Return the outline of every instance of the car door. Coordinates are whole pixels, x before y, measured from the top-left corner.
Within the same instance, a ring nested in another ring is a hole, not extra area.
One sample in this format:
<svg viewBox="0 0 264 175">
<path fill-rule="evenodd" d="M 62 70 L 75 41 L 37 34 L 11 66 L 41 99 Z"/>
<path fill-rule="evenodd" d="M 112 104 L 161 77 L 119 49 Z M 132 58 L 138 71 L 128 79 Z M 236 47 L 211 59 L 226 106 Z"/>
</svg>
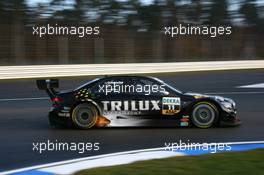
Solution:
<svg viewBox="0 0 264 175">
<path fill-rule="evenodd" d="M 146 90 L 143 92 L 138 93 L 136 97 L 138 101 L 144 100 L 149 102 L 149 110 L 143 111 L 141 109 L 141 114 L 150 118 L 164 118 L 172 116 L 178 116 L 181 110 L 181 95 L 170 88 L 164 83 L 151 78 L 145 77 L 143 77 L 138 79 L 138 83 L 143 85 L 146 89 L 150 89 L 150 91 Z"/>
<path fill-rule="evenodd" d="M 90 88 L 96 98 L 95 97 L 96 104 L 97 102 L 100 106 L 105 116 L 106 115 L 117 114 L 121 114 L 123 110 L 123 93 L 116 87 L 121 87 L 119 86 L 123 84 L 123 80 L 122 77 L 108 77 L 110 78 L 105 78 L 100 81 L 96 83 Z"/>
</svg>

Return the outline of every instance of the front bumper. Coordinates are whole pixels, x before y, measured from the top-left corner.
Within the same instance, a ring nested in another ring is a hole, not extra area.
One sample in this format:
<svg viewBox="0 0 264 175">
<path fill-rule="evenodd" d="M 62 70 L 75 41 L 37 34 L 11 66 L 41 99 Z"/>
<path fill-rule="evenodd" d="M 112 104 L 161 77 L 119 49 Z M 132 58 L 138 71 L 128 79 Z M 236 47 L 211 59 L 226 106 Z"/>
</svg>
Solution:
<svg viewBox="0 0 264 175">
<path fill-rule="evenodd" d="M 237 117 L 233 120 L 231 121 L 220 121 L 220 126 L 227 127 L 228 127 L 231 126 L 229 127 L 234 126 L 238 126 L 242 123 L 240 119 Z"/>
<path fill-rule="evenodd" d="M 229 113 L 225 112 L 222 113 L 220 120 L 219 125 L 225 127 L 233 126 L 237 126 L 241 124 L 241 121 L 237 115 L 237 114 L 236 110 L 233 111 Z"/>
</svg>

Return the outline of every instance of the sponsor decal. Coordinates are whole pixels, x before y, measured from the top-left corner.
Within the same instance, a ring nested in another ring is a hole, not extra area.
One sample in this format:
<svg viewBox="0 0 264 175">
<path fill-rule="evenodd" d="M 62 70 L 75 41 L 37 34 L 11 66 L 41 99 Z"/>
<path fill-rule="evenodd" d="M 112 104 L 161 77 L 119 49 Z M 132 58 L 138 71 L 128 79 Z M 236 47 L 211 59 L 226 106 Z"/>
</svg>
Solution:
<svg viewBox="0 0 264 175">
<path fill-rule="evenodd" d="M 187 118 L 183 118 L 179 120 L 182 122 L 188 122 L 190 120 Z"/>
<path fill-rule="evenodd" d="M 182 118 L 189 118 L 189 115 L 183 115 Z"/>
<path fill-rule="evenodd" d="M 160 100 L 143 100 L 135 101 L 137 100 L 132 100 L 130 101 L 100 101 L 102 102 L 104 111 L 147 111 L 160 110 L 159 104 Z"/>
<path fill-rule="evenodd" d="M 119 115 L 139 115 L 142 113 L 139 111 L 103 111 L 103 114 L 106 115 L 114 115 L 112 114 Z"/>
<path fill-rule="evenodd" d="M 182 122 L 189 122 L 189 116 L 187 115 L 183 115 L 181 119 L 179 120 Z"/>
<path fill-rule="evenodd" d="M 70 113 L 70 108 L 66 108 L 64 106 L 62 110 L 60 110 L 60 112 L 65 113 Z"/>
<path fill-rule="evenodd" d="M 60 112 L 58 114 L 59 117 L 70 117 L 70 113 L 66 113 Z"/>
<path fill-rule="evenodd" d="M 194 95 L 194 98 L 197 99 L 204 98 L 206 96 L 200 95 Z"/>
<path fill-rule="evenodd" d="M 181 111 L 180 110 L 181 101 L 179 97 L 163 97 L 162 100 L 162 114 L 165 115 L 173 115 Z"/>
<path fill-rule="evenodd" d="M 180 120 L 180 126 L 189 126 L 189 115 L 183 115 L 181 119 Z"/>
<path fill-rule="evenodd" d="M 187 122 L 180 122 L 180 126 L 188 126 L 190 124 Z"/>
<path fill-rule="evenodd" d="M 91 93 L 91 91 L 87 89 L 82 89 L 78 91 L 74 94 L 74 95 L 76 99 L 83 101 L 85 101 L 85 99 L 95 99 L 95 95 Z"/>
</svg>

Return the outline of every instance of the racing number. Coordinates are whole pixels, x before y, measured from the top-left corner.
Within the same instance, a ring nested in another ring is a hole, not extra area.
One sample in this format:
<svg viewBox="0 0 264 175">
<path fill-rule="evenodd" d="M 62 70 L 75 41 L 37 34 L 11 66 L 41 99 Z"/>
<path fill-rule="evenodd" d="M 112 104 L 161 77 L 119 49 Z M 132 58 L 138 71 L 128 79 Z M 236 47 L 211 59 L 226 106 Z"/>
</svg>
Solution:
<svg viewBox="0 0 264 175">
<path fill-rule="evenodd" d="M 165 115 L 173 115 L 179 112 L 180 112 L 180 104 L 181 102 L 179 97 L 163 97 L 162 100 L 162 114 Z"/>
</svg>

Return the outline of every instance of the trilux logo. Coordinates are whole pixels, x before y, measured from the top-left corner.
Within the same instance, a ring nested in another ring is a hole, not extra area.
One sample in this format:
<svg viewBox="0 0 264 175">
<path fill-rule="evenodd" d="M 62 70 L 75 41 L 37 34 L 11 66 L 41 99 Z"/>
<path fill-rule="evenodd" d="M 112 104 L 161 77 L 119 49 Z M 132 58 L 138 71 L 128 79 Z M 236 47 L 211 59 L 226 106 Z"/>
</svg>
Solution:
<svg viewBox="0 0 264 175">
<path fill-rule="evenodd" d="M 159 104 L 160 100 L 145 100 L 147 101 L 142 100 L 138 101 L 133 100 L 131 101 L 101 101 L 103 104 L 104 111 L 137 111 L 156 110 L 160 110 Z"/>
</svg>

